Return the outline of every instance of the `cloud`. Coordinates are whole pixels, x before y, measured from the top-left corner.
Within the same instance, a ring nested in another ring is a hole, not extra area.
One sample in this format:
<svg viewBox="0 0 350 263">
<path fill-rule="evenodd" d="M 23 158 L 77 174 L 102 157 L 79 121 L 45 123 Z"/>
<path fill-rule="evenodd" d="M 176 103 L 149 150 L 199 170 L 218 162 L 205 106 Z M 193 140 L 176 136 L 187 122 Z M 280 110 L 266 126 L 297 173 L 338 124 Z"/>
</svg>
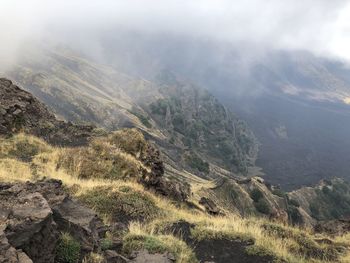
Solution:
<svg viewBox="0 0 350 263">
<path fill-rule="evenodd" d="M 142 31 L 148 33 L 167 33 L 211 38 L 211 39 L 236 43 L 248 43 L 266 48 L 293 49 L 305 49 L 316 53 L 336 55 L 350 60 L 350 52 L 348 48 L 350 44 L 350 1 L 326 0 L 305 0 L 301 1 L 289 0 L 247 0 L 243 1 L 225 0 L 98 0 L 91 1 L 80 0 L 0 0 L 0 57 L 1 61 L 11 61 L 14 57 L 19 46 L 29 40 L 40 40 L 49 38 L 77 45 L 94 45 L 94 50 L 98 50 L 98 42 L 102 32 L 117 34 L 116 28 L 123 28 Z"/>
</svg>

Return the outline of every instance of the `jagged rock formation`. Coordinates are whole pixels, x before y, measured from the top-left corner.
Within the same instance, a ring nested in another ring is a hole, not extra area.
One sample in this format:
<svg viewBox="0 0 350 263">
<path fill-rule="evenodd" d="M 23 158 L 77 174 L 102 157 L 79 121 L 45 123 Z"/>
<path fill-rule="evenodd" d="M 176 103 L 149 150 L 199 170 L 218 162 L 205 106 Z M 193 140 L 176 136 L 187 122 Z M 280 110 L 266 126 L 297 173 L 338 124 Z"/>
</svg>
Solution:
<svg viewBox="0 0 350 263">
<path fill-rule="evenodd" d="M 0 224 L 2 229 L 2 241 L 8 249 L 1 251 L 3 257 L 10 261 L 8 252 L 21 250 L 34 262 L 42 263 L 47 262 L 54 262 L 57 244 L 60 232 L 67 232 L 80 242 L 81 246 L 81 255 L 82 257 L 88 253 L 96 250 L 99 245 L 99 240 L 103 237 L 106 230 L 103 226 L 102 222 L 91 209 L 83 206 L 69 197 L 64 191 L 61 182 L 56 180 L 45 180 L 34 183 L 16 184 L 0 184 L 0 190 L 1 200 L 0 204 L 1 218 Z M 12 262 L 22 262 L 20 260 Z"/>
<path fill-rule="evenodd" d="M 58 253 L 57 250 L 61 233 L 67 233 L 79 243 L 80 247 L 79 253 L 80 257 L 80 261 L 91 252 L 101 252 L 101 244 L 107 230 L 110 230 L 112 226 L 105 226 L 102 221 L 92 210 L 73 199 L 64 191 L 61 181 L 51 179 L 49 180 L 41 180 L 34 183 L 20 183 L 12 184 L 0 183 L 0 262 L 9 263 L 49 263 L 57 262 Z M 174 257 L 170 253 L 158 254 L 150 254 L 145 250 L 132 252 L 129 260 L 119 254 L 120 246 L 116 244 L 115 248 L 119 251 L 111 250 L 114 246 L 112 243 L 109 250 L 105 250 L 102 254 L 104 255 L 104 262 L 108 263 L 135 262 L 139 263 L 148 262 L 170 263 L 174 261 Z"/>
<path fill-rule="evenodd" d="M 62 145 L 80 145 L 86 143 L 87 139 L 93 134 L 94 127 L 90 126 L 75 125 L 69 122 L 60 121 L 49 111 L 47 107 L 30 94 L 12 83 L 9 79 L 0 78 L 0 134 L 5 135 L 17 132 L 22 131 L 35 135 L 44 139 L 51 143 Z"/>
</svg>

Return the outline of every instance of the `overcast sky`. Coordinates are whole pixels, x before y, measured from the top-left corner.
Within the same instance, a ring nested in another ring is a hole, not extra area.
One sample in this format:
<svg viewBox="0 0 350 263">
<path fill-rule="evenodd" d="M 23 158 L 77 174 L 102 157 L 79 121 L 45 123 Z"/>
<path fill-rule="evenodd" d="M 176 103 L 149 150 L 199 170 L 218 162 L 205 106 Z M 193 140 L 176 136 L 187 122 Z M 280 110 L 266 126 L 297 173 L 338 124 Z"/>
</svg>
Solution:
<svg viewBox="0 0 350 263">
<path fill-rule="evenodd" d="M 335 55 L 350 60 L 350 1 L 325 0 L 200 0 L 46 0 L 0 0 L 0 60 L 11 59 L 20 43 L 24 43 L 29 39 L 40 40 L 49 35 L 55 39 L 65 41 L 66 35 L 72 35 L 84 37 L 87 32 L 93 37 L 95 33 L 103 30 L 120 27 L 152 32 L 166 32 L 213 38 L 237 43 L 248 42 L 270 48 L 291 48 L 304 49 L 326 55 Z"/>
</svg>

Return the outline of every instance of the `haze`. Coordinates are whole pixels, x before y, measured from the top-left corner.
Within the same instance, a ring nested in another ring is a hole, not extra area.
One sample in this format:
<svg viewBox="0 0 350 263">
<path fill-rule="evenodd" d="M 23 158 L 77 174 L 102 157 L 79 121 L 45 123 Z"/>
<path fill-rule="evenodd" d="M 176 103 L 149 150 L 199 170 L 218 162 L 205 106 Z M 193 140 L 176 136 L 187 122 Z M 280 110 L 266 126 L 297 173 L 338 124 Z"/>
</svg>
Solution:
<svg viewBox="0 0 350 263">
<path fill-rule="evenodd" d="M 54 1 L 32 0 L 25 1 L 13 0 L 1 0 L 0 5 L 0 27 L 1 33 L 0 58 L 3 64 L 14 59 L 19 46 L 28 41 L 46 41 L 51 40 L 74 46 L 82 46 L 86 52 L 99 52 L 99 44 L 103 34 L 118 34 L 118 28 L 133 30 L 149 33 L 163 33 L 201 37 L 233 43 L 237 45 L 249 45 L 256 49 L 302 49 L 310 51 L 316 54 L 336 56 L 346 59 L 350 59 L 350 19 L 350 1 L 328 1 L 324 0 L 286 1 L 271 0 L 267 1 L 250 0 L 246 1 L 236 1 L 222 0 L 218 1 L 200 0 L 189 1 L 181 0 L 159 0 L 139 1 L 133 0 L 125 1 L 119 0 L 81 1 Z"/>
</svg>

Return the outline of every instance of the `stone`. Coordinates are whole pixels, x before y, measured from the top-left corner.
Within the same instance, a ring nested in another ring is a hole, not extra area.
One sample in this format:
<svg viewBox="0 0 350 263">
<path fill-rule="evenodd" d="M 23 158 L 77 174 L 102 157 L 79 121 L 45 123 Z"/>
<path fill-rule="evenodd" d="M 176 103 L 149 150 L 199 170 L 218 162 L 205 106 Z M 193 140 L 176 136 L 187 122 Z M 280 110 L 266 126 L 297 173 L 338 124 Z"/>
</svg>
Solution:
<svg viewBox="0 0 350 263">
<path fill-rule="evenodd" d="M 151 254 L 146 250 L 139 250 L 141 251 L 136 251 L 133 253 L 132 260 L 129 262 L 138 263 L 173 263 L 176 261 L 172 260 L 175 258 L 172 254 L 167 252 L 162 254 L 159 253 Z"/>
<path fill-rule="evenodd" d="M 107 250 L 103 252 L 105 253 L 103 254 L 106 261 L 106 263 L 126 263 L 131 261 L 129 260 L 116 252 L 116 251 L 111 250 Z"/>
<path fill-rule="evenodd" d="M 54 263 L 56 245 L 61 232 L 67 232 L 77 240 L 81 245 L 81 254 L 82 258 L 88 253 L 99 250 L 100 240 L 105 237 L 105 234 L 108 229 L 96 215 L 93 211 L 73 199 L 63 190 L 61 181 L 52 179 L 48 180 L 44 179 L 36 182 L 18 183 L 12 184 L 0 183 L 0 262 L 17 263 L 28 263 L 32 262 L 39 263 Z"/>
<path fill-rule="evenodd" d="M 204 197 L 202 197 L 199 202 L 199 204 L 203 205 L 208 213 L 212 215 L 219 215 L 221 213 L 219 208 L 217 206 L 211 199 Z"/>
</svg>

